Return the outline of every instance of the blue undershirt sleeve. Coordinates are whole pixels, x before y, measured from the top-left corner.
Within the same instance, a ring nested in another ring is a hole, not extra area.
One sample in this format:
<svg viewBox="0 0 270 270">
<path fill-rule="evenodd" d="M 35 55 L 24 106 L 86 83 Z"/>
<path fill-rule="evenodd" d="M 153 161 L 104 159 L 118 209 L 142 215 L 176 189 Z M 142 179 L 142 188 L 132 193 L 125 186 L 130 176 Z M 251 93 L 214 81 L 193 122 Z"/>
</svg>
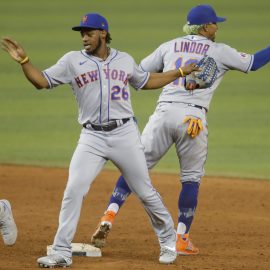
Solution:
<svg viewBox="0 0 270 270">
<path fill-rule="evenodd" d="M 267 64 L 270 60 L 270 46 L 266 48 L 262 50 L 261 50 L 254 54 L 254 60 L 251 69 L 251 71 L 255 71 Z"/>
</svg>

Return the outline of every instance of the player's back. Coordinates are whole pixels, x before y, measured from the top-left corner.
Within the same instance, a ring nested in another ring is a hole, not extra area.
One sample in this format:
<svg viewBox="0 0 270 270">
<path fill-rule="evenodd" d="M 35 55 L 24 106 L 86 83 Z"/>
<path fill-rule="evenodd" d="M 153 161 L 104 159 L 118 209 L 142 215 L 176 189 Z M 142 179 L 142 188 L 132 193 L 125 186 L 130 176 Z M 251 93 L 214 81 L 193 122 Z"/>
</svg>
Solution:
<svg viewBox="0 0 270 270">
<path fill-rule="evenodd" d="M 197 62 L 202 59 L 206 55 L 218 55 L 217 51 L 219 51 L 225 45 L 216 43 L 202 36 L 194 35 L 188 35 L 186 36 L 180 37 L 164 43 L 158 47 L 155 51 L 144 59 L 142 61 L 140 65 L 144 70 L 154 72 L 163 72 L 182 67 L 193 62 Z M 165 86 L 160 96 L 159 101 L 172 101 L 189 103 L 193 103 L 208 108 L 213 92 L 221 80 L 217 80 L 214 87 L 205 89 L 199 89 L 193 92 L 188 92 L 184 86 L 184 78 L 180 78 Z"/>
</svg>

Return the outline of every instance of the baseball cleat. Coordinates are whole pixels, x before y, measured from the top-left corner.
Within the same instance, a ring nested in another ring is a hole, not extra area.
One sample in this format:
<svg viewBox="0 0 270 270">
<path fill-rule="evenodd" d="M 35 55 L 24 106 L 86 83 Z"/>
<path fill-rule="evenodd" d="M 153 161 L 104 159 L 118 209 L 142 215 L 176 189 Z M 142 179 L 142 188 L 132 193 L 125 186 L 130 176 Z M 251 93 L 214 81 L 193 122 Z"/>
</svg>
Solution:
<svg viewBox="0 0 270 270">
<path fill-rule="evenodd" d="M 53 254 L 47 256 L 41 257 L 37 259 L 37 264 L 38 262 L 39 267 L 44 268 L 55 268 L 60 267 L 64 268 L 69 267 L 72 263 L 72 259 L 68 257 L 58 254 Z"/>
<path fill-rule="evenodd" d="M 170 248 L 163 246 L 165 247 L 161 247 L 160 255 L 159 260 L 160 263 L 163 264 L 170 264 L 174 263 L 177 257 L 177 254 L 175 250 L 173 250 Z"/>
<path fill-rule="evenodd" d="M 112 226 L 109 222 L 103 222 L 102 224 L 101 222 L 94 234 L 92 235 L 91 240 L 91 244 L 95 246 L 96 247 L 100 248 L 104 247 L 106 243 L 106 239 L 110 230 Z"/>
<path fill-rule="evenodd" d="M 14 220 L 12 213 L 11 206 L 8 200 L 0 200 L 0 229 L 3 239 L 5 245 L 9 246 L 13 245 L 16 241 L 17 237 L 17 227 Z"/>
<path fill-rule="evenodd" d="M 188 234 L 185 234 L 184 236 L 184 240 L 178 233 L 177 238 L 176 247 L 176 251 L 178 254 L 179 255 L 197 255 L 199 253 L 199 249 L 192 244 L 191 239 L 190 239 Z"/>
<path fill-rule="evenodd" d="M 112 227 L 116 213 L 112 211 L 106 211 L 104 216 L 101 219 L 101 221 L 98 226 L 91 238 L 91 244 L 95 246 L 96 247 L 101 248 L 105 246 L 107 237 Z"/>
</svg>

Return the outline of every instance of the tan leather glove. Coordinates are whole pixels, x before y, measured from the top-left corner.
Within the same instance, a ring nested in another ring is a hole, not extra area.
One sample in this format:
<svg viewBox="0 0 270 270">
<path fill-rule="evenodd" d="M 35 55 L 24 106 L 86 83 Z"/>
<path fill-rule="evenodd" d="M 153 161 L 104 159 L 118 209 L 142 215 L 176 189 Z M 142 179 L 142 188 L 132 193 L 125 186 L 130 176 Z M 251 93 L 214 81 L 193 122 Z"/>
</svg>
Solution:
<svg viewBox="0 0 270 270">
<path fill-rule="evenodd" d="M 189 122 L 189 127 L 188 125 L 187 133 L 193 138 L 194 138 L 199 134 L 202 129 L 203 131 L 203 126 L 201 120 L 201 119 L 194 118 L 190 116 L 188 116 L 184 119 L 183 123 L 185 123 Z"/>
</svg>

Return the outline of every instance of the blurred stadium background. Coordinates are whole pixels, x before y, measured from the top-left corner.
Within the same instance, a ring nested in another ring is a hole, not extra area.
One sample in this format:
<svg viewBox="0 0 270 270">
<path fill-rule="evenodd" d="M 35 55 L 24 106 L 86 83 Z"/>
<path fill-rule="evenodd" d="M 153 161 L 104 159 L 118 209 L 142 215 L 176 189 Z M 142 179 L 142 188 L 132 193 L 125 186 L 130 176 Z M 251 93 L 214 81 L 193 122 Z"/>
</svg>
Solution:
<svg viewBox="0 0 270 270">
<path fill-rule="evenodd" d="M 113 40 L 111 46 L 131 54 L 138 62 L 162 43 L 183 34 L 182 27 L 186 20 L 186 15 L 190 8 L 203 2 L 199 1 L 125 0 L 75 0 L 50 0 L 46 1 L 36 0 L 0 1 L 0 35 L 13 37 L 24 46 L 33 64 L 42 69 L 51 65 L 66 52 L 81 49 L 81 40 L 78 33 L 71 31 L 71 27 L 78 24 L 82 16 L 89 12 L 99 12 L 108 19 Z M 24 77 L 18 64 L 14 63 L 5 52 L 0 51 L 0 163 L 15 164 L 27 164 L 58 167 L 67 167 L 77 142 L 80 130 L 77 120 L 77 108 L 69 86 L 62 86 L 51 92 L 45 91 L 37 92 Z M 206 175 L 212 175 L 270 179 L 270 100 L 269 77 L 270 65 L 248 75 L 237 72 L 229 72 L 214 96 L 208 117 L 209 129 L 209 151 L 206 166 Z M 269 0 L 240 0 L 214 1 L 210 0 L 202 3 L 213 5 L 219 15 L 227 18 L 227 22 L 220 24 L 217 38 L 217 42 L 225 43 L 244 52 L 253 53 L 269 45 L 270 5 Z M 160 90 L 156 91 L 132 91 L 133 106 L 141 131 L 155 107 Z M 174 147 L 171 149 L 154 170 L 168 172 L 178 172 L 178 161 L 176 157 Z M 109 163 L 108 168 L 114 168 Z"/>
</svg>

